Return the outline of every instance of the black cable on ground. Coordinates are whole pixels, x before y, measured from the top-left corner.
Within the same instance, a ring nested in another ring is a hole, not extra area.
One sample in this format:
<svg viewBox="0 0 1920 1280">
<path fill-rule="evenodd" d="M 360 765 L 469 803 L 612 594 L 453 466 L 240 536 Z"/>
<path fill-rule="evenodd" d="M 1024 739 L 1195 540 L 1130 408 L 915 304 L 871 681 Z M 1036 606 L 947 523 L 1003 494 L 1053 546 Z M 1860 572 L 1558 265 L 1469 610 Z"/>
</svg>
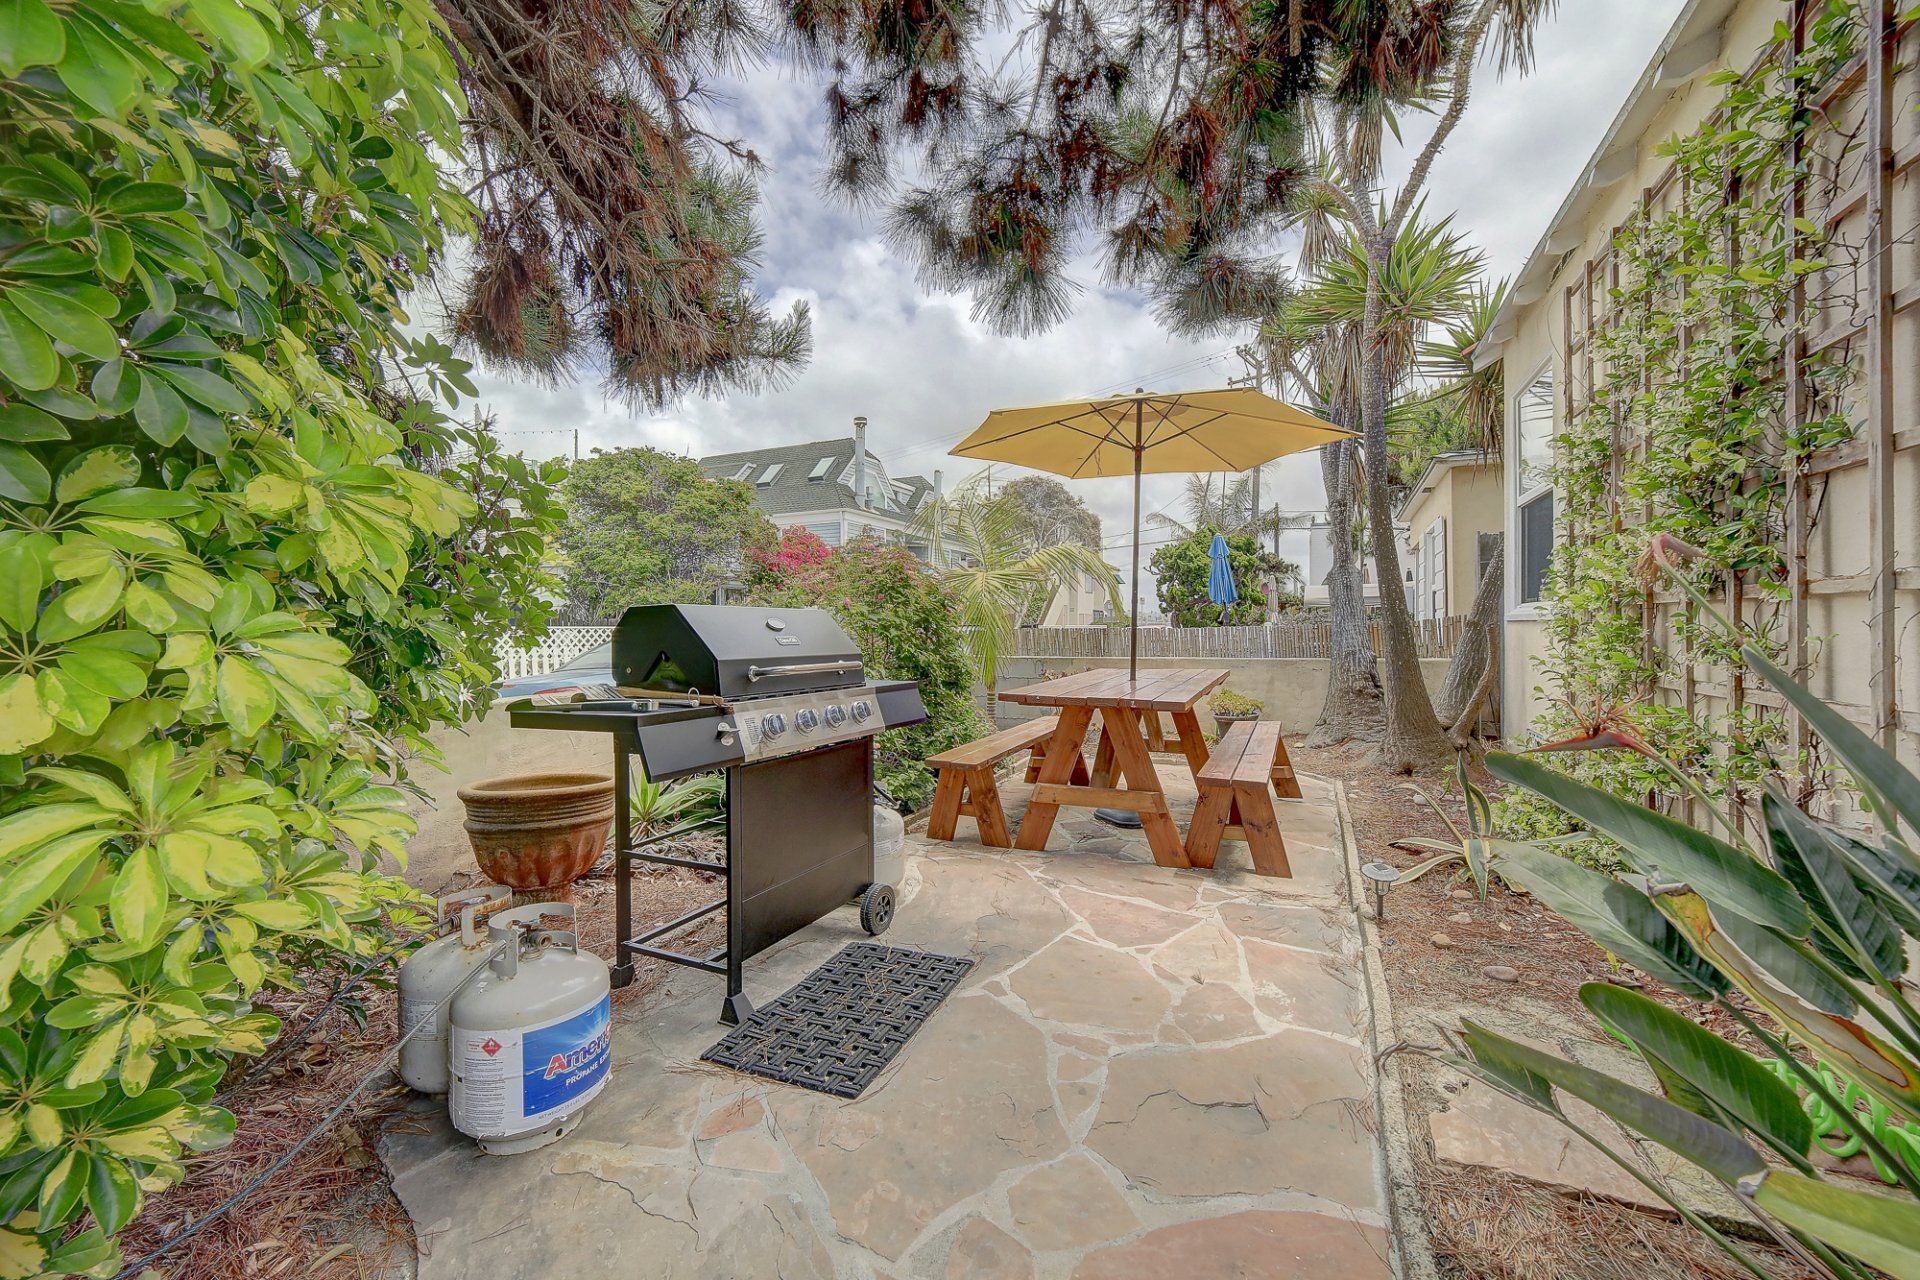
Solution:
<svg viewBox="0 0 1920 1280">
<path fill-rule="evenodd" d="M 392 1066 L 407 1043 L 433 1022 L 441 1009 L 449 1004 L 509 946 L 518 946 L 518 936 L 497 942 L 485 960 L 467 974 L 396 1042 L 388 1052 L 320 1121 L 312 1130 L 245 1185 L 233 1193 L 207 1213 L 133 1263 L 126 1264 L 111 1280 L 133 1280 L 157 1260 L 197 1234 L 231 1210 L 299 1156 L 345 1112 L 374 1079 Z"/>
</svg>

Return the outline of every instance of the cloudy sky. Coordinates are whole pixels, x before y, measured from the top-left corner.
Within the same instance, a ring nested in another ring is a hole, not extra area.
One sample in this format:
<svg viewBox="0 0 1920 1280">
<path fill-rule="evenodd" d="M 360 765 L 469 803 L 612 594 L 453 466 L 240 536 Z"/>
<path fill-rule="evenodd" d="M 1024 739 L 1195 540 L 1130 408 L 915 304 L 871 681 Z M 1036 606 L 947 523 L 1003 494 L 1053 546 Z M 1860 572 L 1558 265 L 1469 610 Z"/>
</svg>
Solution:
<svg viewBox="0 0 1920 1280">
<path fill-rule="evenodd" d="M 1089 279 L 1071 318 L 1038 338 L 1002 338 L 972 321 L 966 295 L 929 294 L 881 240 L 871 219 L 821 198 L 816 189 L 822 131 L 819 86 L 801 76 L 769 69 L 737 87 L 728 107 L 737 131 L 767 161 L 762 218 L 767 240 L 761 287 L 780 311 L 799 298 L 811 304 L 815 354 L 809 367 L 780 392 L 685 403 L 656 417 L 636 417 L 590 382 L 555 390 L 484 374 L 478 378 L 483 405 L 495 412 L 507 444 L 532 456 L 568 452 L 577 427 L 582 449 L 648 445 L 698 455 L 845 435 L 855 414 L 869 417 L 869 444 L 894 474 L 944 472 L 949 487 L 975 466 L 944 453 L 995 407 L 1146 388 L 1168 390 L 1221 385 L 1241 371 L 1230 340 L 1191 341 L 1163 334 L 1142 297 Z M 1603 4 L 1565 3 L 1539 36 L 1537 70 L 1527 78 L 1498 80 L 1483 66 L 1473 102 L 1429 179 L 1429 211 L 1448 212 L 1483 250 L 1495 276 L 1517 271 L 1672 21 L 1683 0 L 1610 0 Z M 1111 479 L 1073 484 L 1105 522 L 1109 558 L 1125 571 L 1131 481 Z M 1284 508 L 1307 510 L 1322 506 L 1317 461 L 1309 455 L 1272 464 L 1263 482 Z M 1179 477 L 1147 477 L 1145 507 L 1179 513 Z M 1283 542 L 1283 552 L 1304 558 L 1304 533 Z M 1417 118 L 1407 131 L 1415 146 L 1426 133 Z"/>
</svg>

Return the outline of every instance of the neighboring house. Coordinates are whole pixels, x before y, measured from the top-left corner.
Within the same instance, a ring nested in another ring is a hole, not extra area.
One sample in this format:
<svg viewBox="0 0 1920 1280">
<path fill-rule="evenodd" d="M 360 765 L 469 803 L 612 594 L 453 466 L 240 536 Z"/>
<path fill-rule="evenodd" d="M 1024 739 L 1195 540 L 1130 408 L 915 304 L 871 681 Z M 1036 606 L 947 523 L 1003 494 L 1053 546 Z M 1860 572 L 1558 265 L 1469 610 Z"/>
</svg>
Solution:
<svg viewBox="0 0 1920 1280">
<path fill-rule="evenodd" d="M 805 527 L 830 547 L 838 547 L 867 532 L 900 535 L 923 560 L 930 552 L 924 540 L 909 535 L 914 516 L 936 492 L 939 472 L 932 482 L 918 475 L 890 476 L 883 462 L 866 449 L 866 417 L 855 417 L 853 436 L 708 456 L 698 461 L 710 478 L 739 480 L 753 486 L 758 505 L 778 528 Z"/>
<path fill-rule="evenodd" d="M 1912 762 L 1920 750 L 1920 524 L 1914 517 L 1920 446 L 1912 388 L 1920 315 L 1910 304 L 1920 285 L 1920 258 L 1900 244 L 1913 224 L 1916 64 L 1912 32 L 1900 29 L 1880 62 L 1872 35 L 1861 38 L 1866 50 L 1811 109 L 1828 126 L 1808 135 L 1803 217 L 1844 250 L 1808 291 L 1811 312 L 1802 355 L 1855 371 L 1845 388 L 1827 384 L 1806 414 L 1843 404 L 1854 438 L 1808 455 L 1784 483 L 1800 486 L 1797 520 L 1790 496 L 1782 546 L 1788 573 L 1773 618 L 1788 664 L 1804 669 L 1813 689 L 1844 715 Z M 1608 373 L 1596 351 L 1611 305 L 1614 235 L 1643 207 L 1661 215 L 1675 206 L 1673 167 L 1661 144 L 1700 129 L 1729 91 L 1714 73 L 1745 74 L 1770 57 L 1792 14 L 1821 8 L 1771 0 L 1693 0 L 1686 4 L 1529 257 L 1475 357 L 1479 368 L 1503 363 L 1508 401 L 1503 488 L 1508 576 L 1503 680 L 1510 725 L 1526 729 L 1544 707 L 1536 661 L 1546 646 L 1543 602 L 1557 532 L 1551 472 L 1556 436 L 1603 401 Z M 1730 717 L 1740 705 L 1778 706 L 1770 692 L 1704 665 L 1690 668 L 1676 640 L 1657 696 L 1703 715 Z M 1648 598 L 1655 636 L 1671 636 L 1676 592 Z M 1871 247 L 1879 208 L 1889 247 L 1877 256 Z M 1638 506 L 1615 495 L 1620 518 L 1632 524 Z M 1615 457 L 1628 457 L 1639 442 L 1629 434 L 1615 446 Z M 1889 106 L 1874 111 L 1875 85 Z"/>
<path fill-rule="evenodd" d="M 1049 627 L 1063 627 L 1105 625 L 1112 620 L 1109 591 L 1092 574 L 1077 574 L 1071 585 L 1055 589 L 1037 625 Z M 1114 580 L 1125 586 L 1117 573 Z"/>
<path fill-rule="evenodd" d="M 1329 603 L 1327 580 L 1332 570 L 1332 531 L 1330 523 L 1324 519 L 1315 519 L 1308 529 L 1309 535 L 1302 598 L 1306 607 L 1326 607 Z M 1380 599 L 1374 564 L 1370 555 L 1359 555 L 1363 579 L 1363 602 L 1368 608 L 1377 605 Z"/>
<path fill-rule="evenodd" d="M 1404 567 L 1410 588 L 1410 604 L 1417 620 L 1432 621 L 1468 614 L 1482 573 L 1494 551 L 1486 535 L 1499 533 L 1504 526 L 1500 458 L 1478 450 L 1444 452 L 1433 457 L 1400 504 L 1396 517 L 1403 531 Z"/>
</svg>

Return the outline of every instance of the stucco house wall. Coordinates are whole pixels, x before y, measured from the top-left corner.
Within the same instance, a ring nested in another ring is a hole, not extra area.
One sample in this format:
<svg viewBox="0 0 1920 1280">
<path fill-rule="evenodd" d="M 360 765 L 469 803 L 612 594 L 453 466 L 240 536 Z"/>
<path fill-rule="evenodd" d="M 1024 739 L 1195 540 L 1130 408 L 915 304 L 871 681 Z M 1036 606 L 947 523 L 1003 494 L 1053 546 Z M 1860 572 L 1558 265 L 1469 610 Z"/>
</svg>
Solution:
<svg viewBox="0 0 1920 1280">
<path fill-rule="evenodd" d="M 1726 87 L 1709 82 L 1714 70 L 1746 71 L 1758 62 L 1788 10 L 1780 0 L 1694 0 L 1681 14 L 1516 282 L 1511 300 L 1490 334 L 1481 361 L 1503 363 L 1508 400 L 1506 458 L 1518 457 L 1521 396 L 1542 371 L 1553 375 L 1554 431 L 1564 429 L 1573 333 L 1580 318 L 1570 296 L 1609 247 L 1612 233 L 1658 185 L 1671 163 L 1658 149 L 1667 138 L 1697 130 L 1721 100 Z M 1849 393 L 1849 409 L 1862 437 L 1816 457 L 1810 468 L 1820 506 L 1806 550 L 1806 623 L 1812 687 L 1872 731 L 1874 643 L 1869 624 L 1874 498 L 1870 468 L 1863 464 L 1869 400 L 1863 376 Z M 1920 249 L 1898 240 L 1889 256 L 1891 337 L 1884 365 L 1891 371 L 1889 450 L 1894 500 L 1881 514 L 1892 525 L 1895 617 L 1889 632 L 1897 711 L 1891 733 L 1896 750 L 1910 762 L 1920 760 L 1920 309 Z M 1511 732 L 1521 735 L 1554 696 L 1537 667 L 1546 645 L 1539 606 L 1520 601 L 1516 467 L 1509 463 L 1501 494 L 1508 572 L 1503 682 Z M 1915 89 L 1916 35 L 1910 30 L 1898 40 L 1888 163 L 1893 173 L 1889 220 L 1895 231 L 1912 226 L 1920 209 L 1913 168 L 1920 160 L 1920 123 L 1909 108 Z M 1864 112 L 1864 73 L 1857 72 L 1826 109 L 1839 130 L 1858 128 Z M 1865 244 L 1867 202 L 1862 199 L 1829 212 L 1836 239 Z M 1704 684 L 1695 691 L 1699 709 L 1710 714 L 1727 708 L 1725 687 Z M 1858 369 L 1874 362 L 1867 337 L 1842 333 Z M 1866 271 L 1854 271 L 1862 303 L 1850 325 L 1873 311 Z"/>
</svg>

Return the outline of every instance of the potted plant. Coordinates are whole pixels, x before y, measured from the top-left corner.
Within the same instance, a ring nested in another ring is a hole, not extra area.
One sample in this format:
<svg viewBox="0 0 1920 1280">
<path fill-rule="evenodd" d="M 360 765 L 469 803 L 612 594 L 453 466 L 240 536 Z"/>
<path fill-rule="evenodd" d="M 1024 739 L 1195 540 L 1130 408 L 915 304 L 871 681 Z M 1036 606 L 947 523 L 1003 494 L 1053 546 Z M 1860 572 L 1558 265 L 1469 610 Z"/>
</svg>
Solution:
<svg viewBox="0 0 1920 1280">
<path fill-rule="evenodd" d="M 513 888 L 515 904 L 545 901 L 571 901 L 571 885 L 593 867 L 605 848 L 613 818 L 614 782 L 609 775 L 590 773 L 537 773 L 489 779 L 458 790 L 466 812 L 465 827 L 481 870 L 490 880 Z"/>
<path fill-rule="evenodd" d="M 1208 706 L 1220 735 L 1224 735 L 1232 724 L 1244 721 L 1255 721 L 1259 719 L 1265 706 L 1260 700 L 1224 687 L 1210 695 Z"/>
</svg>

